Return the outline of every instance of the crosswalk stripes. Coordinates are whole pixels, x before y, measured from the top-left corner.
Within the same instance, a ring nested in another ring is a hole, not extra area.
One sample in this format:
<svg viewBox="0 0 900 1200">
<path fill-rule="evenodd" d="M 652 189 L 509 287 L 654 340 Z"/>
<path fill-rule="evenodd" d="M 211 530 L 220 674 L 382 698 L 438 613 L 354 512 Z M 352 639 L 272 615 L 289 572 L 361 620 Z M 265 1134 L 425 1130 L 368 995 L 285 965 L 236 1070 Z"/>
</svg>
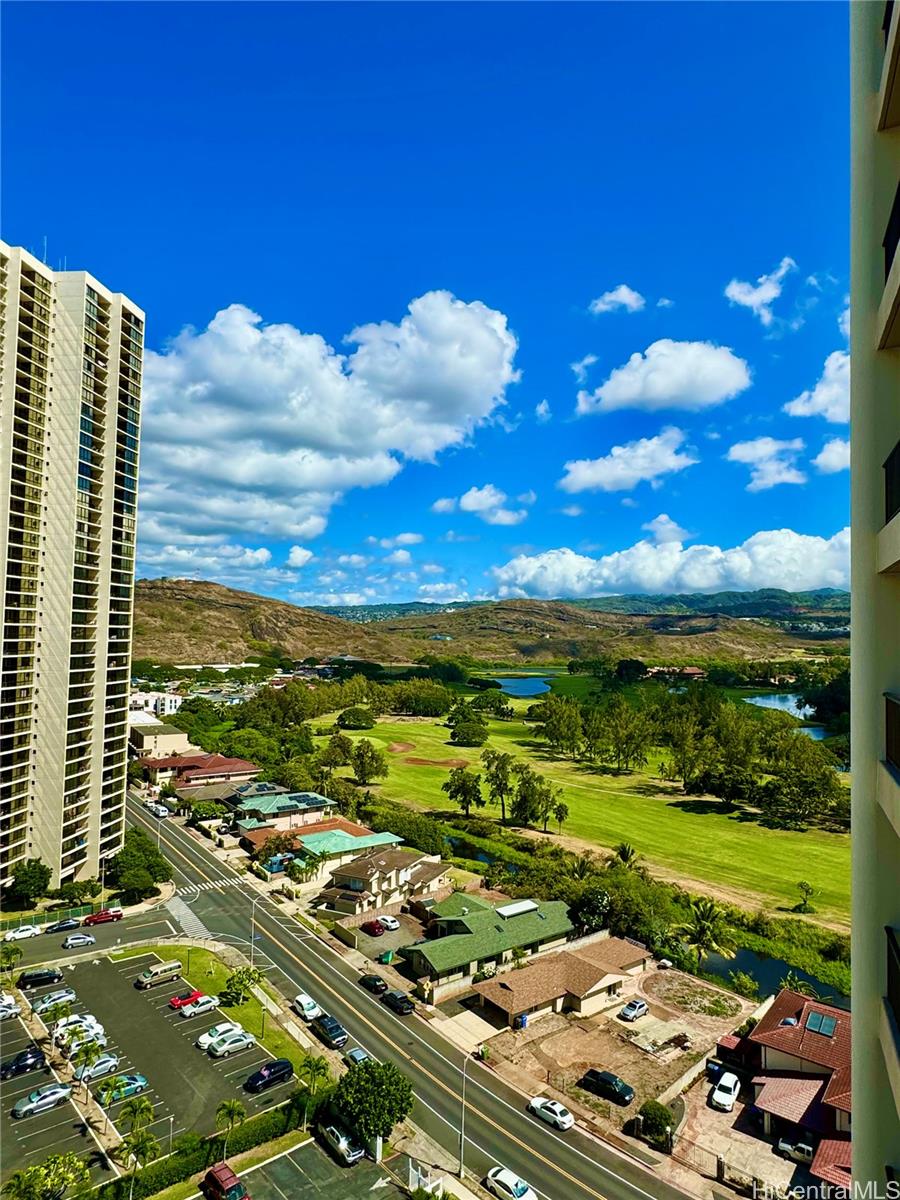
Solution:
<svg viewBox="0 0 900 1200">
<path fill-rule="evenodd" d="M 169 900 L 165 906 L 187 935 L 199 937 L 212 937 L 212 933 L 188 905 L 176 895 Z"/>
<path fill-rule="evenodd" d="M 190 895 L 200 891 L 212 890 L 230 886 L 240 886 L 246 881 L 239 877 L 228 877 L 180 887 L 176 890 L 178 895 Z"/>
</svg>

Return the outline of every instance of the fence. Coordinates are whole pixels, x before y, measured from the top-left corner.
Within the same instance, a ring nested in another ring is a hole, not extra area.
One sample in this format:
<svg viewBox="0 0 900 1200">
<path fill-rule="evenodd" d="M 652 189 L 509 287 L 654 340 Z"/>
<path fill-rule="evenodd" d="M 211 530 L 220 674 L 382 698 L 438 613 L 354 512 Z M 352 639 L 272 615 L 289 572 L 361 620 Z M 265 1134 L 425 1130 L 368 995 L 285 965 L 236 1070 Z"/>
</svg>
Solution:
<svg viewBox="0 0 900 1200">
<path fill-rule="evenodd" d="M 68 918 L 80 918 L 101 910 L 104 906 L 98 903 L 83 905 L 65 909 L 57 909 L 35 913 L 21 913 L 17 916 L 0 919 L 0 933 L 24 924 L 49 925 Z"/>
<path fill-rule="evenodd" d="M 718 1179 L 720 1170 L 719 1159 L 715 1152 L 677 1132 L 673 1137 L 673 1143 L 671 1153 L 672 1158 L 688 1166 L 696 1172 L 712 1179 Z"/>
</svg>

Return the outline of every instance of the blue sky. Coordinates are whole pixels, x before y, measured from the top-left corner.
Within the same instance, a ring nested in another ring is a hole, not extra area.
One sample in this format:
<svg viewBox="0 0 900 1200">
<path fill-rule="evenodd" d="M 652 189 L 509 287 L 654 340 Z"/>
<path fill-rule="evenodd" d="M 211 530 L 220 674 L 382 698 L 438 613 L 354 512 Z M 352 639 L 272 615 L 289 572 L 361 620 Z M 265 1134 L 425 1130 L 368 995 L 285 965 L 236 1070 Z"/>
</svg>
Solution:
<svg viewBox="0 0 900 1200">
<path fill-rule="evenodd" d="M 5 8 L 3 237 L 73 268 L 85 268 L 147 310 L 139 574 L 203 577 L 304 603 L 789 586 L 843 586 L 847 580 L 848 17 L 844 4 L 96 4 L 16 4 Z M 29 44 L 47 65 L 36 85 Z"/>
</svg>

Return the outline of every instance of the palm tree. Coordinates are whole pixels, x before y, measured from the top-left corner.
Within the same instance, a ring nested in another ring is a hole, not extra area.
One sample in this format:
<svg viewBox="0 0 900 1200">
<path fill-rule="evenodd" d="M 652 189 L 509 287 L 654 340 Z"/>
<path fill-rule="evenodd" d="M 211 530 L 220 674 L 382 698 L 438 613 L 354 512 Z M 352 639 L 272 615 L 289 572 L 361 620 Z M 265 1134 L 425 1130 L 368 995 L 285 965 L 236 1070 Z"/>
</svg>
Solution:
<svg viewBox="0 0 900 1200">
<path fill-rule="evenodd" d="M 12 943 L 6 943 L 0 943 L 0 968 L 7 970 L 11 973 L 14 967 L 23 956 L 24 952 L 21 947 Z M 23 1174 L 23 1172 L 16 1172 L 16 1175 Z"/>
<path fill-rule="evenodd" d="M 90 1041 L 82 1044 L 73 1057 L 73 1066 L 87 1068 L 83 1073 L 82 1081 L 84 1085 L 86 1103 L 88 1096 L 88 1087 L 90 1079 L 90 1069 L 104 1053 L 96 1042 Z"/>
<path fill-rule="evenodd" d="M 53 1028 L 57 1022 L 66 1018 L 72 1014 L 72 1007 L 71 1003 L 66 1001 L 56 1003 L 42 1015 L 42 1019 L 47 1029 L 47 1037 L 52 1043 L 53 1037 Z"/>
<path fill-rule="evenodd" d="M 331 1076 L 328 1062 L 322 1055 L 314 1056 L 308 1055 L 303 1062 L 299 1076 L 306 1085 L 309 1098 L 315 1097 L 321 1085 L 328 1082 Z M 306 1126 L 308 1103 L 304 1103 L 304 1131 Z"/>
<path fill-rule="evenodd" d="M 237 1098 L 227 1098 L 220 1102 L 216 1110 L 215 1117 L 217 1128 L 226 1127 L 226 1132 L 222 1155 L 223 1159 L 227 1158 L 227 1146 L 230 1135 L 235 1125 L 242 1124 L 247 1114 L 244 1106 Z"/>
<path fill-rule="evenodd" d="M 614 861 L 627 868 L 633 868 L 637 865 L 638 859 L 638 853 L 632 845 L 626 842 L 621 842 L 614 849 L 615 856 Z"/>
<path fill-rule="evenodd" d="M 123 1141 L 122 1148 L 133 1161 L 129 1191 L 129 1200 L 133 1197 L 134 1182 L 138 1166 L 142 1167 L 159 1156 L 161 1151 L 160 1145 L 156 1138 L 146 1129 L 139 1128 L 132 1130 Z"/>
<path fill-rule="evenodd" d="M 99 1103 L 104 1110 L 106 1119 L 104 1127 L 104 1134 L 108 1128 L 109 1118 L 109 1108 L 115 1097 L 123 1082 L 123 1076 L 112 1076 L 103 1081 L 97 1092 L 97 1098 Z"/>
<path fill-rule="evenodd" d="M 132 1133 L 136 1132 L 152 1121 L 154 1114 L 154 1106 L 147 1096 L 141 1095 L 136 1095 L 127 1100 L 122 1109 L 120 1115 L 123 1120 L 128 1122 Z"/>
<path fill-rule="evenodd" d="M 2 1187 L 2 1194 L 5 1200 L 42 1200 L 42 1180 L 38 1166 L 22 1168 L 13 1173 Z"/>
<path fill-rule="evenodd" d="M 734 957 L 733 940 L 726 924 L 723 911 L 714 900 L 704 897 L 694 897 L 690 903 L 690 920 L 678 927 L 676 931 L 688 945 L 693 947 L 696 951 L 698 972 L 704 959 L 711 953 L 717 953 L 726 958 Z"/>
<path fill-rule="evenodd" d="M 598 864 L 597 860 L 591 852 L 586 852 L 579 855 L 572 861 L 569 873 L 572 878 L 578 880 L 584 880 L 596 872 Z"/>
</svg>

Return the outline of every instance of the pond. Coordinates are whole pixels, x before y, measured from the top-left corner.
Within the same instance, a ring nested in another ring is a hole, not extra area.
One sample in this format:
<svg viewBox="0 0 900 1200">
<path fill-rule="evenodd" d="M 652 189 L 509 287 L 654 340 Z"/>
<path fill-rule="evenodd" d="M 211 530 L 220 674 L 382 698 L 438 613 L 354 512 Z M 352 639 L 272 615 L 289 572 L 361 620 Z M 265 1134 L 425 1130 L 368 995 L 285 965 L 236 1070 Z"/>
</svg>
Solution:
<svg viewBox="0 0 900 1200">
<path fill-rule="evenodd" d="M 795 717 L 805 720 L 812 714 L 812 709 L 802 704 L 799 695 L 795 693 L 773 693 L 744 697 L 744 702 L 763 708 L 786 712 Z M 809 725 L 801 727 L 801 732 L 815 740 L 822 740 L 828 736 L 826 729 L 821 725 Z"/>
<path fill-rule="evenodd" d="M 550 687 L 548 679 L 534 676 L 525 677 L 503 676 L 493 677 L 501 686 L 501 691 L 508 695 L 518 697 L 533 697 L 541 695 L 549 691 Z"/>
<path fill-rule="evenodd" d="M 751 976 L 759 985 L 761 997 L 779 992 L 780 982 L 791 971 L 799 979 L 811 985 L 822 1000 L 846 1009 L 850 1009 L 850 999 L 815 977 L 779 959 L 762 956 L 746 948 L 740 948 L 733 958 L 727 959 L 717 954 L 711 954 L 704 961 L 702 969 L 727 981 L 730 972 L 742 971 Z"/>
<path fill-rule="evenodd" d="M 449 836 L 445 839 L 450 846 L 453 855 L 488 865 L 502 860 L 490 854 L 463 838 L 456 836 Z M 504 863 L 505 867 L 513 874 L 518 870 L 518 864 L 510 863 Z"/>
</svg>

